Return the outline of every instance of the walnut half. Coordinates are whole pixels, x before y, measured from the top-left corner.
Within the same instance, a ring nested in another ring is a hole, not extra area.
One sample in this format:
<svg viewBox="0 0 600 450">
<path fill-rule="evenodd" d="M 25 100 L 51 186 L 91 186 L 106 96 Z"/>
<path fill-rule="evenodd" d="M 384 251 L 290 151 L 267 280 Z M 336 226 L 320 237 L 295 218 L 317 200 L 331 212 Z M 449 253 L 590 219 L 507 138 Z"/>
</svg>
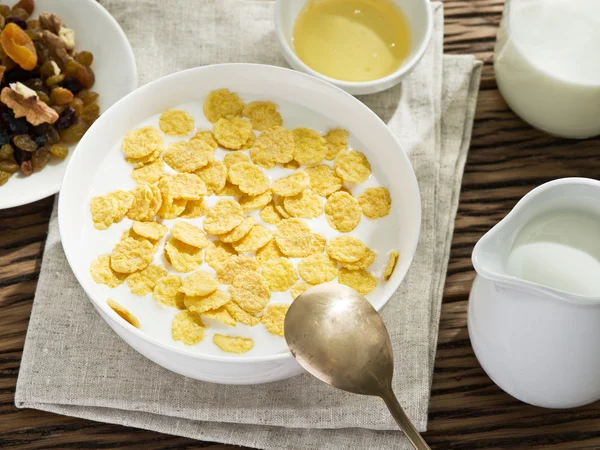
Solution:
<svg viewBox="0 0 600 450">
<path fill-rule="evenodd" d="M 28 122 L 35 126 L 45 123 L 54 123 L 59 117 L 58 113 L 35 96 L 25 97 L 9 87 L 4 87 L 0 94 L 0 101 L 12 109 L 16 118 L 25 117 Z"/>
</svg>

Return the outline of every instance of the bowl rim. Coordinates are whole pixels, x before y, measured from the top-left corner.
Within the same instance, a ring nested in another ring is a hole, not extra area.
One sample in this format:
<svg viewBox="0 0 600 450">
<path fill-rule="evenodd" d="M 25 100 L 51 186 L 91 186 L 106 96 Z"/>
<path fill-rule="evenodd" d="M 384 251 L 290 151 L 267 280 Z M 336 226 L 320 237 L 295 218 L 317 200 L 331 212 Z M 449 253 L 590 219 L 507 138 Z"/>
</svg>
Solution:
<svg viewBox="0 0 600 450">
<path fill-rule="evenodd" d="M 138 82 L 138 71 L 135 56 L 131 44 L 124 31 L 116 19 L 96 0 L 79 0 L 79 2 L 85 2 L 93 8 L 99 14 L 105 17 L 112 25 L 121 39 L 124 43 L 124 49 L 127 54 L 132 69 L 133 81 L 132 85 L 128 87 L 129 93 L 133 92 L 137 88 Z M 27 205 L 47 198 L 60 192 L 62 186 L 62 182 L 66 173 L 66 168 L 65 168 L 60 179 L 56 180 L 52 183 L 45 186 L 40 186 L 40 189 L 36 190 L 28 195 L 27 194 L 12 201 L 7 201 L 0 205 L 0 210 L 12 208 Z M 79 142 L 78 142 L 72 150 L 74 152 Z M 38 4 L 35 8 L 39 8 Z"/>
<path fill-rule="evenodd" d="M 289 0 L 276 0 L 275 7 L 275 29 L 278 40 L 286 55 L 292 59 L 293 63 L 302 68 L 307 73 L 326 81 L 345 90 L 360 89 L 385 85 L 398 79 L 411 72 L 415 66 L 421 59 L 425 52 L 431 39 L 433 31 L 433 16 L 431 4 L 426 0 L 420 0 L 425 7 L 427 24 L 424 36 L 416 52 L 403 64 L 394 72 L 384 77 L 368 81 L 362 81 L 358 82 L 341 80 L 327 76 L 311 68 L 299 58 L 295 51 L 289 44 L 283 33 L 283 29 L 280 20 L 283 3 L 289 4 Z"/>
<path fill-rule="evenodd" d="M 339 95 L 347 96 L 349 101 L 357 102 L 360 108 L 383 126 L 382 133 L 387 133 L 396 143 L 410 168 L 413 175 L 409 181 L 414 186 L 418 227 L 413 245 L 410 249 L 410 262 L 404 275 L 400 280 L 397 287 L 389 295 L 377 310 L 384 307 L 404 280 L 413 263 L 420 238 L 422 223 L 422 206 L 419 185 L 411 162 L 399 141 L 379 116 L 363 103 L 342 89 L 323 80 L 292 69 L 265 64 L 249 63 L 222 63 L 191 68 L 165 75 L 134 90 L 115 103 L 102 115 L 109 118 L 111 110 L 120 107 L 120 104 L 129 101 L 129 97 L 140 96 L 148 92 L 156 92 L 155 86 L 188 73 L 206 70 L 210 70 L 214 67 L 242 67 L 255 66 L 301 77 L 312 83 L 317 83 L 329 89 L 335 90 Z M 170 346 L 150 336 L 123 320 L 117 320 L 116 313 L 107 315 L 114 325 L 126 332 L 132 333 L 150 344 L 168 352 L 172 352 L 182 356 L 194 359 L 226 363 L 243 364 L 283 360 L 287 360 L 293 357 L 290 351 L 283 352 L 270 355 L 240 357 L 224 355 L 210 355 L 199 353 L 194 353 Z M 66 196 L 59 194 L 58 205 L 58 225 L 64 252 L 70 267 L 79 284 L 83 289 L 92 305 L 96 307 L 101 307 L 100 303 L 92 299 L 93 295 L 79 279 L 80 269 L 74 269 L 78 265 L 71 258 L 76 252 L 69 242 L 62 239 L 69 216 L 69 211 Z M 77 170 L 72 159 L 67 166 L 64 179 L 68 178 L 71 171 Z M 91 128 L 103 126 L 103 121 L 101 117 Z M 91 133 L 86 133 L 80 142 L 90 139 Z"/>
</svg>

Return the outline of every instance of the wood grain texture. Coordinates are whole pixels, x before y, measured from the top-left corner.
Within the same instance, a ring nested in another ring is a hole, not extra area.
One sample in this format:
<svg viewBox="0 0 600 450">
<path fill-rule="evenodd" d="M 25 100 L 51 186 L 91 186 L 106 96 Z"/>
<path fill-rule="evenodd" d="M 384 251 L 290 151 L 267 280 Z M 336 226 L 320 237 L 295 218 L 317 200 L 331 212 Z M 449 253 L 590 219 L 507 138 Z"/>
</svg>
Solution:
<svg viewBox="0 0 600 450">
<path fill-rule="evenodd" d="M 474 275 L 470 260 L 471 251 L 476 241 L 508 212 L 522 196 L 543 182 L 566 176 L 582 176 L 596 178 L 600 170 L 600 159 L 596 156 L 600 140 L 575 141 L 553 138 L 531 128 L 510 112 L 496 89 L 492 65 L 493 46 L 503 4 L 502 0 L 446 0 L 445 52 L 458 54 L 470 53 L 485 61 L 471 148 L 466 167 L 445 291 L 433 385 L 429 429 L 425 436 L 433 449 L 534 449 L 563 450 L 600 448 L 600 403 L 575 410 L 545 410 L 522 404 L 501 391 L 485 374 L 474 357 L 466 329 L 467 298 Z M 0 211 L 0 448 L 19 449 L 80 448 L 131 448 L 149 450 L 206 448 L 212 450 L 232 450 L 239 447 L 212 444 L 135 429 L 77 419 L 31 410 L 17 410 L 13 403 L 19 364 L 38 274 L 53 199 L 47 199 L 31 205 Z"/>
</svg>

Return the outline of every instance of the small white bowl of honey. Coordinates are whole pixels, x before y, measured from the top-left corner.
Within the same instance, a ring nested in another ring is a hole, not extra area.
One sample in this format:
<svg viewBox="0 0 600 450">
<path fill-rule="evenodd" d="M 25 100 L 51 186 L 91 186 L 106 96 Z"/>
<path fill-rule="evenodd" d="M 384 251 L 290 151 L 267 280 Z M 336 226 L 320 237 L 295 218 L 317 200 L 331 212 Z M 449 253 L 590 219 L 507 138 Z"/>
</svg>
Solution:
<svg viewBox="0 0 600 450">
<path fill-rule="evenodd" d="M 275 18 L 277 35 L 283 55 L 291 67 L 323 79 L 354 95 L 368 94 L 383 91 L 401 82 L 411 71 L 422 57 L 431 38 L 433 21 L 429 0 L 277 0 Z"/>
</svg>

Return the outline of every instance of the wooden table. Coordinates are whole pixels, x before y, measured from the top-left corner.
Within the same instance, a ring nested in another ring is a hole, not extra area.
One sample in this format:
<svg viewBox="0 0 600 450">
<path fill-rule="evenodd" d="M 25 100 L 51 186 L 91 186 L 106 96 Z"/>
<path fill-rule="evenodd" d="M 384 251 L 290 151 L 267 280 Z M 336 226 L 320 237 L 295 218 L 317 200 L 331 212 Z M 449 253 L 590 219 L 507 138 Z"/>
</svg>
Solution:
<svg viewBox="0 0 600 450">
<path fill-rule="evenodd" d="M 600 172 L 599 139 L 580 142 L 553 138 L 531 128 L 520 120 L 509 110 L 497 91 L 492 65 L 493 44 L 504 3 L 500 0 L 446 0 L 445 52 L 459 54 L 472 53 L 485 62 L 471 148 L 465 172 L 444 298 L 428 428 L 426 439 L 434 449 L 588 449 L 600 449 L 600 403 L 570 411 L 553 411 L 528 406 L 503 393 L 484 373 L 473 354 L 466 328 L 467 300 L 474 274 L 470 257 L 475 242 L 507 213 L 522 196 L 535 187 L 552 179 L 570 176 L 596 177 Z M 33 204 L 0 212 L 0 448 L 31 449 L 64 448 L 115 448 L 158 449 L 205 448 L 213 450 L 231 450 L 237 447 L 212 444 L 135 429 L 71 418 L 33 410 L 17 410 L 14 405 L 14 394 L 20 359 L 40 266 L 49 217 L 53 203 L 52 197 Z"/>
</svg>

